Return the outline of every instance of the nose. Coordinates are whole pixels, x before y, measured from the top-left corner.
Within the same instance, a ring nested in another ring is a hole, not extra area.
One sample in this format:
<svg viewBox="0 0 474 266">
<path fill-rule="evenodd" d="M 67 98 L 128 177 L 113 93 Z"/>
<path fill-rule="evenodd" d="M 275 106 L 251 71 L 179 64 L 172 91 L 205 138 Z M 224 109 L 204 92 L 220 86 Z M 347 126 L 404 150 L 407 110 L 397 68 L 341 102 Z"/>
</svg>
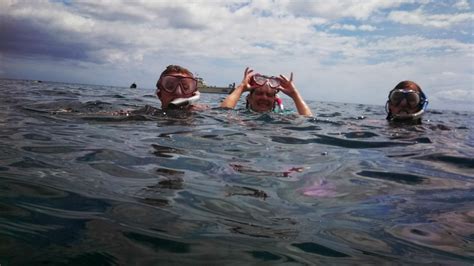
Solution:
<svg viewBox="0 0 474 266">
<path fill-rule="evenodd" d="M 406 105 L 407 107 L 407 103 L 408 103 L 406 98 L 403 98 L 400 102 L 399 106 L 405 107 Z"/>
<path fill-rule="evenodd" d="M 182 93 L 183 95 L 183 89 L 181 85 L 182 84 L 178 84 L 175 90 L 175 94 L 181 95 Z"/>
</svg>

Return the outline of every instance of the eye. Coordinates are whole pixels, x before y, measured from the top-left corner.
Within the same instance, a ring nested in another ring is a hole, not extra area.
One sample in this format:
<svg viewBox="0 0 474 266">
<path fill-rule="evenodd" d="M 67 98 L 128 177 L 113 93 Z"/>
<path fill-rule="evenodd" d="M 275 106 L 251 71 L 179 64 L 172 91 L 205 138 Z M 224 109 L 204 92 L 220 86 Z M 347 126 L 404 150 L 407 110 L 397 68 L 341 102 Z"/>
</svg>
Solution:
<svg viewBox="0 0 474 266">
<path fill-rule="evenodd" d="M 170 82 L 169 80 L 167 81 L 163 81 L 162 83 L 162 87 L 166 90 L 173 90 L 174 88 L 175 83 L 174 82 Z"/>
<path fill-rule="evenodd" d="M 269 79 L 270 85 L 271 87 L 275 87 L 274 88 L 279 86 L 280 84 L 280 82 L 278 80 L 274 79 Z"/>
<path fill-rule="evenodd" d="M 255 77 L 254 75 L 254 80 L 257 84 L 261 85 L 265 83 L 266 80 L 267 79 L 261 76 L 256 75 Z"/>
<path fill-rule="evenodd" d="M 414 106 L 418 104 L 419 102 L 419 98 L 417 94 L 410 94 L 409 96 L 408 94 L 407 100 L 410 105 Z"/>
<path fill-rule="evenodd" d="M 396 102 L 400 102 L 404 97 L 403 93 L 399 92 L 393 92 L 390 98 L 392 100 L 390 101 Z"/>
</svg>

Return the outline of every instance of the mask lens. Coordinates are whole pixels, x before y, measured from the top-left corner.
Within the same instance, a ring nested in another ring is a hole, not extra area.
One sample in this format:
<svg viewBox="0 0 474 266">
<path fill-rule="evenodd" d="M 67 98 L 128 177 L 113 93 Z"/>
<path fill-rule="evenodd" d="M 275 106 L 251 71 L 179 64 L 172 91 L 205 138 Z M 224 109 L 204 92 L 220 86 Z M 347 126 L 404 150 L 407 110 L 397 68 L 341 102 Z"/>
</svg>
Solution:
<svg viewBox="0 0 474 266">
<path fill-rule="evenodd" d="M 161 85 L 164 90 L 168 92 L 173 92 L 176 88 L 179 82 L 179 79 L 175 77 L 171 76 L 163 76 L 161 80 Z"/>
<path fill-rule="evenodd" d="M 254 80 L 256 84 L 261 86 L 265 84 L 266 80 L 267 80 L 266 77 L 259 75 L 255 75 L 253 76 L 253 80 Z"/>
<path fill-rule="evenodd" d="M 418 94 L 414 92 L 413 92 L 406 94 L 406 99 L 408 104 L 410 107 L 414 107 L 418 105 L 420 101 L 420 98 Z"/>
<path fill-rule="evenodd" d="M 404 93 L 400 91 L 395 91 L 391 93 L 390 97 L 390 101 L 394 103 L 396 105 L 397 105 L 402 101 L 404 97 Z"/>
<path fill-rule="evenodd" d="M 269 80 L 268 78 L 270 87 L 275 88 L 279 86 L 280 86 L 280 84 L 279 80 L 278 80 L 274 78 L 270 78 Z"/>
<path fill-rule="evenodd" d="M 197 81 L 195 80 L 196 79 L 190 78 L 185 77 L 181 79 L 181 83 L 182 87 L 184 93 L 187 94 L 191 93 L 195 91 L 197 87 Z"/>
</svg>

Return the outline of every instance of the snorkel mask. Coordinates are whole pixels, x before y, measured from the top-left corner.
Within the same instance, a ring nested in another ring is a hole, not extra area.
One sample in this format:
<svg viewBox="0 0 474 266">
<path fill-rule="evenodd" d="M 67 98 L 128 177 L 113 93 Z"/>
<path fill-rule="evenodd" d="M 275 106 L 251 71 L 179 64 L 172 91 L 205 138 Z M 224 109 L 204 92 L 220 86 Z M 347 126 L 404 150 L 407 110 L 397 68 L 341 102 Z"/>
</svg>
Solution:
<svg viewBox="0 0 474 266">
<path fill-rule="evenodd" d="M 264 84 L 268 84 L 271 88 L 276 89 L 280 86 L 280 82 L 279 79 L 273 76 L 268 76 L 262 75 L 257 73 L 251 77 L 250 82 L 249 82 L 251 87 L 260 87 L 266 85 Z"/>
<path fill-rule="evenodd" d="M 410 121 L 421 120 L 421 118 L 427 108 L 428 104 L 428 100 L 425 94 L 421 90 L 419 91 L 400 89 L 395 89 L 390 92 L 385 107 L 387 114 L 386 120 L 401 121 Z M 418 111 L 414 113 L 393 114 L 390 110 L 389 105 L 393 104 L 396 106 L 400 105 L 403 100 L 406 100 L 407 105 L 410 107 L 418 107 Z"/>
<path fill-rule="evenodd" d="M 197 79 L 191 76 L 186 76 L 174 74 L 167 74 L 160 77 L 159 81 L 157 82 L 157 86 L 158 90 L 162 90 L 175 97 L 179 97 L 174 99 L 169 103 L 168 108 L 178 109 L 191 104 L 195 102 L 200 99 L 200 94 L 197 88 L 198 84 Z M 178 91 L 178 87 L 180 88 Z"/>
</svg>

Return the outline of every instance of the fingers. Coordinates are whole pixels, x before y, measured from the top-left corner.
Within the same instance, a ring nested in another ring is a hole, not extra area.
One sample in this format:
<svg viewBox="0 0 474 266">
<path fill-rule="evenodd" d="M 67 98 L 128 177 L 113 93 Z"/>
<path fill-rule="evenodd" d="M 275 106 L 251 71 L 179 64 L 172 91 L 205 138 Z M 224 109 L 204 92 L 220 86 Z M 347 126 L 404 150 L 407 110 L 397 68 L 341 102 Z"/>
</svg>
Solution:
<svg viewBox="0 0 474 266">
<path fill-rule="evenodd" d="M 284 81 L 291 82 L 293 81 L 293 72 L 290 73 L 290 77 L 289 79 L 285 76 L 281 74 L 280 76 Z"/>
<path fill-rule="evenodd" d="M 247 66 L 244 72 L 244 76 L 246 76 L 252 73 L 253 71 L 253 69 L 251 69 L 248 67 Z"/>
<path fill-rule="evenodd" d="M 288 82 L 289 81 L 287 77 L 281 74 L 280 73 L 280 78 L 284 81 Z"/>
</svg>

